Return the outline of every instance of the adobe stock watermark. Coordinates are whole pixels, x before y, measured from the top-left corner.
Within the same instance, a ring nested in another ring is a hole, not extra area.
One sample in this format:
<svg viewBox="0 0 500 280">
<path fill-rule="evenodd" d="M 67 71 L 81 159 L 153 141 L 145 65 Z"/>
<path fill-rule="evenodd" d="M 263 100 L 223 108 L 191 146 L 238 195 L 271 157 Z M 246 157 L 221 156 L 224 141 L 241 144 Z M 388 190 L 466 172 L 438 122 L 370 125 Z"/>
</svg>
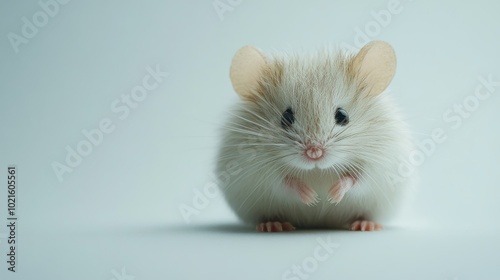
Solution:
<svg viewBox="0 0 500 280">
<path fill-rule="evenodd" d="M 244 0 L 216 0 L 212 2 L 213 7 L 219 18 L 221 22 L 225 19 L 224 14 L 234 11 L 236 7 L 240 6 L 243 1 Z"/>
<path fill-rule="evenodd" d="M 489 74 L 487 77 L 479 76 L 478 81 L 473 93 L 469 94 L 458 103 L 455 103 L 442 114 L 443 122 L 449 127 L 438 127 L 433 129 L 430 136 L 417 143 L 416 148 L 409 154 L 408 158 L 401 158 L 398 170 L 399 178 L 391 178 L 394 180 L 403 180 L 413 175 L 417 167 L 421 166 L 426 160 L 434 154 L 440 144 L 446 143 L 448 137 L 447 130 L 456 130 L 462 127 L 465 120 L 471 117 L 473 113 L 479 109 L 480 105 L 490 98 L 500 85 L 500 82 L 493 80 L 493 75 Z"/>
<path fill-rule="evenodd" d="M 114 277 L 109 280 L 134 280 L 135 278 L 135 276 L 126 273 L 126 267 L 122 267 L 120 272 L 117 271 L 113 269 L 111 272 L 113 276 Z"/>
<path fill-rule="evenodd" d="M 233 178 L 242 171 L 242 169 L 237 161 L 230 161 L 226 166 L 226 171 L 222 172 L 218 178 L 213 173 L 212 176 L 215 179 L 205 184 L 201 191 L 199 188 L 193 188 L 193 197 L 191 203 L 188 204 L 184 203 L 179 204 L 178 208 L 183 219 L 186 224 L 190 223 L 193 217 L 200 215 L 202 211 L 208 207 L 213 199 L 215 199 L 221 196 L 221 192 L 220 188 L 227 187 L 230 183 Z"/>
<path fill-rule="evenodd" d="M 385 8 L 378 11 L 371 11 L 370 16 L 371 14 L 372 19 L 364 24 L 364 26 L 354 28 L 355 36 L 354 34 L 353 44 L 343 43 L 342 42 L 342 46 L 352 50 L 356 50 L 359 49 L 376 37 L 382 32 L 383 28 L 386 28 L 392 21 L 394 16 L 398 15 L 405 9 L 399 0 L 389 0 Z"/>
<path fill-rule="evenodd" d="M 65 147 L 66 155 L 63 162 L 54 161 L 50 164 L 59 182 L 63 182 L 65 174 L 70 173 L 83 162 L 83 159 L 91 154 L 94 148 L 102 144 L 106 135 L 112 133 L 116 128 L 117 121 L 125 121 L 130 115 L 132 110 L 137 109 L 140 105 L 152 92 L 158 88 L 170 74 L 161 70 L 159 64 L 154 67 L 147 66 L 145 70 L 147 73 L 142 79 L 142 83 L 132 88 L 128 94 L 122 94 L 120 97 L 113 100 L 110 105 L 112 116 L 103 118 L 98 122 L 97 127 L 90 129 L 84 129 L 81 131 L 83 139 L 74 145 L 68 145 Z"/>
<path fill-rule="evenodd" d="M 21 17 L 22 25 L 21 29 L 19 33 L 10 32 L 6 35 L 13 49 L 16 54 L 20 51 L 19 47 L 23 44 L 28 44 L 30 40 L 34 38 L 38 34 L 39 30 L 47 25 L 51 18 L 54 18 L 60 11 L 61 7 L 67 4 L 71 0 L 40 0 L 38 3 L 40 9 L 33 14 L 30 18 L 26 17 Z"/>
<path fill-rule="evenodd" d="M 335 253 L 340 246 L 340 244 L 331 241 L 333 235 L 329 235 L 326 239 L 320 237 L 316 238 L 317 244 L 310 256 L 304 258 L 299 264 L 295 264 L 289 269 L 285 271 L 282 275 L 282 280 L 300 280 L 309 279 L 311 274 L 312 274 L 318 270 L 320 264 L 324 262 Z"/>
<path fill-rule="evenodd" d="M 211 201 L 221 196 L 221 190 L 230 186 L 230 184 L 235 183 L 238 179 L 238 174 L 243 171 L 242 163 L 235 160 L 232 160 L 227 162 L 223 172 L 218 175 L 212 174 L 213 180 L 204 185 L 202 189 L 192 188 L 193 196 L 190 203 L 180 203 L 178 207 L 180 213 L 185 223 L 189 224 L 194 217 L 198 216 L 210 205 Z M 238 153 L 241 155 L 245 155 L 244 163 L 250 162 L 256 158 L 258 151 L 263 149 L 262 148 L 251 143 L 256 143 L 255 136 L 248 136 L 248 140 L 238 145 Z M 254 138 L 254 141 L 249 139 Z"/>
</svg>

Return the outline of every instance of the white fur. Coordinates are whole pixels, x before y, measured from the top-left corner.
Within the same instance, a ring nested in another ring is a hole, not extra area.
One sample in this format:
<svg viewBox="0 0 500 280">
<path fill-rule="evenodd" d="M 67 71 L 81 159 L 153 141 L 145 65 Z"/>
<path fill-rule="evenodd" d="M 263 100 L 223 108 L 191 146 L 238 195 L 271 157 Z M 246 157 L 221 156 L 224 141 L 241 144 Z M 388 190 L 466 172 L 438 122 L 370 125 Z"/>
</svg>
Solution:
<svg viewBox="0 0 500 280">
<path fill-rule="evenodd" d="M 270 64 L 280 62 L 284 68 L 281 82 L 277 87 L 263 76 L 260 82 L 267 92 L 255 101 L 241 101 L 234 109 L 224 130 L 216 170 L 226 200 L 237 215 L 245 222 L 254 224 L 269 221 L 289 222 L 298 227 L 317 227 L 344 228 L 357 219 L 362 218 L 378 222 L 384 221 L 394 215 L 409 189 L 408 181 L 398 173 L 400 160 L 407 158 L 412 148 L 408 130 L 391 98 L 385 93 L 375 96 L 368 96 L 362 91 L 357 90 L 364 77 L 349 80 L 346 63 L 352 56 L 339 52 L 324 51 L 310 56 L 284 56 L 268 60 Z M 301 179 L 318 193 L 319 202 L 312 206 L 305 205 L 295 193 L 285 187 L 284 178 L 287 174 Z M 357 183 L 338 204 L 328 203 L 328 191 L 339 179 L 339 175 L 347 172 L 360 176 Z M 326 145 L 325 156 L 317 163 L 306 160 L 303 153 L 307 141 Z M 295 112 L 295 122 L 292 129 L 285 131 L 280 125 L 282 113 L 290 106 Z M 339 106 L 346 110 L 350 119 L 349 125 L 343 127 L 336 124 L 334 119 L 335 111 Z"/>
</svg>

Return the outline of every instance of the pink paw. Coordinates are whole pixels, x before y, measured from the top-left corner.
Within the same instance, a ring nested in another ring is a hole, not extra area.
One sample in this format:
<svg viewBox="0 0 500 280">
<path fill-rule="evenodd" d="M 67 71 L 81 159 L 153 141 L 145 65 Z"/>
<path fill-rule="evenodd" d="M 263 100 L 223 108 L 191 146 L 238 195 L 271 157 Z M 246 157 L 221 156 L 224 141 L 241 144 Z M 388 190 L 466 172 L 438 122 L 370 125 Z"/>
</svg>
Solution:
<svg viewBox="0 0 500 280">
<path fill-rule="evenodd" d="M 351 176 L 346 176 L 342 178 L 341 178 L 337 183 L 333 185 L 329 192 L 329 197 L 328 201 L 331 203 L 335 203 L 338 204 L 343 198 L 346 193 L 353 187 L 356 182 L 356 180 Z"/>
<path fill-rule="evenodd" d="M 295 227 L 291 224 L 287 222 L 282 222 L 284 223 L 278 222 L 265 222 L 267 223 L 262 223 L 258 224 L 256 228 L 257 232 L 276 232 L 291 231 L 295 230 Z"/>
<path fill-rule="evenodd" d="M 357 231 L 371 231 L 382 230 L 383 228 L 383 226 L 377 223 L 371 221 L 361 220 L 357 220 L 350 225 L 350 230 Z"/>
<path fill-rule="evenodd" d="M 299 179 L 294 177 L 288 176 L 286 176 L 284 180 L 286 186 L 291 190 L 292 190 L 298 194 L 301 201 L 306 204 L 306 205 L 311 206 L 317 203 L 318 201 L 318 195 L 315 191 L 302 181 Z"/>
</svg>

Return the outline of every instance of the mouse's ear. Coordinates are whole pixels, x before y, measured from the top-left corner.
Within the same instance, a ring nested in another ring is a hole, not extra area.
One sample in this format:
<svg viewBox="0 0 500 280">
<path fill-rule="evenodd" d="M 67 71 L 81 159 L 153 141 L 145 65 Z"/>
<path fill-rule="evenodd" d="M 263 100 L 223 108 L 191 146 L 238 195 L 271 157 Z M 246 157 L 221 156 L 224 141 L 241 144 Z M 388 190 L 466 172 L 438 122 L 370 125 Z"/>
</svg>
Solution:
<svg viewBox="0 0 500 280">
<path fill-rule="evenodd" d="M 233 57 L 230 69 L 230 78 L 234 89 L 242 99 L 251 99 L 256 93 L 259 85 L 259 81 L 264 70 L 267 66 L 265 57 L 257 48 L 250 46 L 245 46 L 238 50 L 234 57 Z"/>
<path fill-rule="evenodd" d="M 354 58 L 351 65 L 355 75 L 363 79 L 364 85 L 368 91 L 368 95 L 372 96 L 377 95 L 384 91 L 391 81 L 395 73 L 396 65 L 396 57 L 393 48 L 387 43 L 383 41 L 372 41 L 364 46 Z"/>
</svg>

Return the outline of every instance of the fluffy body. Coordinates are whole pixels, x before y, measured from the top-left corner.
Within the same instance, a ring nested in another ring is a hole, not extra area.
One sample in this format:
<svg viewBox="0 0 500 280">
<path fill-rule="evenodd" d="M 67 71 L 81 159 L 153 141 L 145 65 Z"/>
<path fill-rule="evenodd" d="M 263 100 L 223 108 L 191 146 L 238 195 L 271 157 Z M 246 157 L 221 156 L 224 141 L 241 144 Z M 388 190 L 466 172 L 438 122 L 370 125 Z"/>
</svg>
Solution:
<svg viewBox="0 0 500 280">
<path fill-rule="evenodd" d="M 234 108 L 224 129 L 217 162 L 216 172 L 220 180 L 219 184 L 229 205 L 241 220 L 254 225 L 268 221 L 290 222 L 294 227 L 349 228 L 357 219 L 383 222 L 395 215 L 409 190 L 408 180 L 398 174 L 399 163 L 410 154 L 412 147 L 407 127 L 394 103 L 386 93 L 369 97 L 365 74 L 361 75 L 351 68 L 352 55 L 341 52 L 324 51 L 310 56 L 287 55 L 268 59 L 269 68 L 262 73 L 253 99 L 240 101 Z M 347 190 L 340 199 L 332 199 L 332 188 L 345 178 L 353 178 L 355 182 L 353 187 Z M 311 161 L 304 154 L 304 149 L 311 144 L 324 146 L 324 154 L 320 160 Z M 282 114 L 289 107 L 294 111 L 295 121 L 288 130 L 281 126 Z M 342 126 L 335 123 L 335 111 L 339 106 L 349 114 L 349 124 Z M 307 185 L 306 194 L 290 186 L 288 177 Z"/>
</svg>

